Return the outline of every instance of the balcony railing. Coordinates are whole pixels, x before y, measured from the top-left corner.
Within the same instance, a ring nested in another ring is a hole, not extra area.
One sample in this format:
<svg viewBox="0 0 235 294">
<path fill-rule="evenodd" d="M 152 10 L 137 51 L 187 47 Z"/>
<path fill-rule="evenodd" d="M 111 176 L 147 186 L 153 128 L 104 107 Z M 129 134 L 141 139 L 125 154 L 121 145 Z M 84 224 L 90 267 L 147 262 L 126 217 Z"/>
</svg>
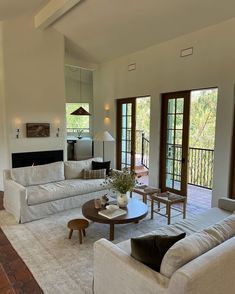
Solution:
<svg viewBox="0 0 235 294">
<path fill-rule="evenodd" d="M 148 170 L 149 168 L 149 149 L 150 141 L 146 138 L 145 137 L 144 133 L 142 133 L 142 145 L 141 160 L 141 164 L 147 168 Z"/>
<path fill-rule="evenodd" d="M 190 147 L 189 150 L 189 155 L 188 176 L 188 183 L 192 185 L 203 187 L 205 188 L 212 189 L 213 181 L 213 177 L 214 155 L 214 150 L 212 149 L 206 149 Z"/>
</svg>

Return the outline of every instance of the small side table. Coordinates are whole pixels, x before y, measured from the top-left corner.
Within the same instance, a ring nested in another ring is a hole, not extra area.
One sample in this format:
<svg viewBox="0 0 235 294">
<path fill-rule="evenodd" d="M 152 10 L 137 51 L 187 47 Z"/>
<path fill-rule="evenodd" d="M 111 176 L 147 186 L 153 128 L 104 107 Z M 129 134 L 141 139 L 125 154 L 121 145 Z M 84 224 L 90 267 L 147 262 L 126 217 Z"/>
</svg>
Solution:
<svg viewBox="0 0 235 294">
<path fill-rule="evenodd" d="M 67 225 L 70 230 L 69 235 L 69 239 L 71 239 L 72 235 L 74 230 L 78 230 L 79 240 L 80 244 L 82 244 L 82 234 L 84 237 L 86 236 L 85 229 L 89 226 L 89 222 L 85 219 L 73 219 L 68 222 L 68 225 Z"/>
<path fill-rule="evenodd" d="M 151 219 L 153 219 L 153 216 L 154 212 L 168 218 L 168 225 L 170 224 L 171 220 L 171 209 L 174 210 L 181 212 L 183 214 L 183 218 L 187 217 L 186 216 L 186 209 L 187 197 L 171 193 L 167 192 L 163 192 L 165 193 L 161 193 L 158 195 L 151 195 Z M 178 204 L 179 203 L 183 203 L 183 208 L 182 210 L 173 206 L 174 204 Z M 157 210 L 154 209 L 154 204 L 155 200 L 157 202 L 158 206 Z M 166 214 L 162 214 L 160 211 L 164 208 L 166 208 Z M 161 208 L 161 203 L 165 204 L 165 206 Z"/>
<path fill-rule="evenodd" d="M 151 196 L 154 194 L 158 194 L 162 191 L 158 188 L 152 187 L 150 186 L 145 185 L 138 187 L 138 186 L 135 188 L 133 190 L 130 194 L 130 197 L 132 197 L 132 192 L 134 192 L 142 196 L 143 197 L 143 201 L 146 205 L 147 201 L 147 197 L 148 195 Z"/>
</svg>

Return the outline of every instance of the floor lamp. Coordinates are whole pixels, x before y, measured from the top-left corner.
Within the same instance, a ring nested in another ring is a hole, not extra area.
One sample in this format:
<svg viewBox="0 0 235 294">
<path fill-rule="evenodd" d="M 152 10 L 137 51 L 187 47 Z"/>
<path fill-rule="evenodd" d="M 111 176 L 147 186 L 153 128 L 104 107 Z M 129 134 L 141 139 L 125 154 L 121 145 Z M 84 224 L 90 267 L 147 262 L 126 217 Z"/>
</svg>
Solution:
<svg viewBox="0 0 235 294">
<path fill-rule="evenodd" d="M 104 142 L 103 143 L 103 160 L 104 162 L 105 147 L 104 149 L 105 145 L 104 143 L 107 142 L 115 141 L 115 140 L 108 131 L 104 131 L 102 132 L 96 133 L 98 134 L 94 137 L 94 141 Z"/>
</svg>

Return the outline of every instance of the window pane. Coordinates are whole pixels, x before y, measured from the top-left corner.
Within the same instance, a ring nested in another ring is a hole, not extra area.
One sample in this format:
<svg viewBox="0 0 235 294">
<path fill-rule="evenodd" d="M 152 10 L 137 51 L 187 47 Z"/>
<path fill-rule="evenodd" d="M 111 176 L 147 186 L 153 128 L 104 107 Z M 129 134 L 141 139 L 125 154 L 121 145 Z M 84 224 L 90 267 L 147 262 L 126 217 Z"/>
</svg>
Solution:
<svg viewBox="0 0 235 294">
<path fill-rule="evenodd" d="M 127 113 L 127 105 L 126 104 L 122 104 L 122 115 L 126 115 Z"/>
<path fill-rule="evenodd" d="M 126 119 L 127 119 L 126 116 L 123 116 L 122 119 L 122 127 L 125 128 L 126 128 L 126 122 L 127 124 Z"/>
<path fill-rule="evenodd" d="M 183 113 L 184 103 L 184 98 L 178 98 L 176 102 L 176 113 Z"/>
<path fill-rule="evenodd" d="M 182 145 L 182 130 L 177 130 L 175 133 L 176 139 L 175 140 L 175 144 L 178 145 Z"/>
<path fill-rule="evenodd" d="M 174 146 L 170 145 L 167 144 L 166 147 L 166 157 L 168 158 L 172 158 L 173 160 L 174 150 Z"/>
<path fill-rule="evenodd" d="M 166 163 L 166 173 L 173 174 L 173 160 L 167 160 Z"/>
<path fill-rule="evenodd" d="M 132 104 L 128 103 L 130 104 L 127 104 L 127 115 L 131 115 L 132 111 Z"/>
<path fill-rule="evenodd" d="M 183 115 L 178 115 L 180 114 L 176 115 L 176 129 L 183 129 Z"/>
<path fill-rule="evenodd" d="M 168 113 L 175 113 L 175 99 L 169 99 L 168 102 Z"/>
<path fill-rule="evenodd" d="M 168 130 L 167 135 L 167 143 L 172 144 L 174 144 L 174 130 Z"/>
<path fill-rule="evenodd" d="M 172 178 L 173 178 L 171 174 L 166 174 L 166 187 L 171 188 L 173 188 L 173 182 Z"/>
<path fill-rule="evenodd" d="M 67 131 L 69 132 L 73 132 L 75 133 L 80 130 L 86 133 L 89 133 L 90 129 L 89 128 L 90 116 L 85 116 L 71 115 L 72 112 L 76 110 L 80 107 L 82 107 L 89 112 L 89 103 L 66 103 L 66 113 Z"/>
<path fill-rule="evenodd" d="M 174 125 L 175 121 L 175 115 L 168 115 L 167 120 L 168 120 L 167 124 L 167 128 L 170 129 L 174 129 L 175 123 Z"/>
</svg>

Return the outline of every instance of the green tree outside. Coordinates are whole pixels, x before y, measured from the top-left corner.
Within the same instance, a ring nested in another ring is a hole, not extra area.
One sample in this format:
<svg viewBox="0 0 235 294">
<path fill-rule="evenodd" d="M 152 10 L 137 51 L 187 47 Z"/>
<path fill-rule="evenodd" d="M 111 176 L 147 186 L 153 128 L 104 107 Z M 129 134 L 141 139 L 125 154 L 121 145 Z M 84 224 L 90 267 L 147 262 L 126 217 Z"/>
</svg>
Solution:
<svg viewBox="0 0 235 294">
<path fill-rule="evenodd" d="M 218 89 L 210 89 L 208 90 L 204 90 L 192 91 L 191 94 L 190 120 L 190 128 L 189 145 L 190 147 L 206 149 L 214 149 L 215 137 L 216 115 Z"/>
</svg>

